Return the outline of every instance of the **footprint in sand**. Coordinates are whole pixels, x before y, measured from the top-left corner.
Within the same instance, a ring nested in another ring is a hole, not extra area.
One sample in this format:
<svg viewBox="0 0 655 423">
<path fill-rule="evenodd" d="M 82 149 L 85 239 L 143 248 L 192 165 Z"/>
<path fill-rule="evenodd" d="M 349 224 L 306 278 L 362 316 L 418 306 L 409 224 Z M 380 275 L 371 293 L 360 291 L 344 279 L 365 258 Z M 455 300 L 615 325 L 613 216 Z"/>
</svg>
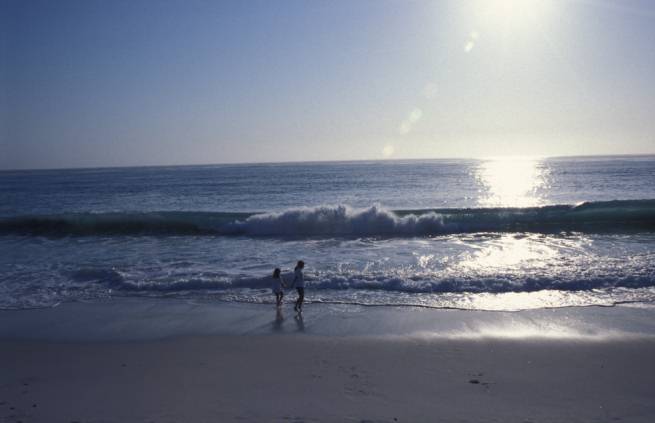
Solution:
<svg viewBox="0 0 655 423">
<path fill-rule="evenodd" d="M 493 382 L 490 382 L 481 380 L 481 379 L 484 375 L 484 374 L 480 372 L 481 373 L 477 373 L 470 375 L 475 377 L 469 379 L 468 383 L 483 386 L 487 391 Z"/>
<path fill-rule="evenodd" d="M 347 380 L 344 387 L 346 394 L 354 396 L 367 396 L 373 394 L 368 376 L 366 372 L 359 369 L 355 366 L 345 367 L 339 366 L 338 370 L 347 376 Z"/>
</svg>

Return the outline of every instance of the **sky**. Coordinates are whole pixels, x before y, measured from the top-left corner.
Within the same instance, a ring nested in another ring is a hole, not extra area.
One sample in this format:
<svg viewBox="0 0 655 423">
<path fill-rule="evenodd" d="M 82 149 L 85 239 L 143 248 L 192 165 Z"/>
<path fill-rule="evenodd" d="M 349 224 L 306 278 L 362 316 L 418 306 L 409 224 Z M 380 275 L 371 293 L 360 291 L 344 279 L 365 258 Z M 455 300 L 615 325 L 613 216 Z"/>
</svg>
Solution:
<svg viewBox="0 0 655 423">
<path fill-rule="evenodd" d="M 644 0 L 465 0 L 424 1 L 380 0 L 197 1 L 0 0 L 0 169 L 195 164 L 217 163 L 509 156 L 533 156 L 655 153 L 655 2 Z"/>
</svg>

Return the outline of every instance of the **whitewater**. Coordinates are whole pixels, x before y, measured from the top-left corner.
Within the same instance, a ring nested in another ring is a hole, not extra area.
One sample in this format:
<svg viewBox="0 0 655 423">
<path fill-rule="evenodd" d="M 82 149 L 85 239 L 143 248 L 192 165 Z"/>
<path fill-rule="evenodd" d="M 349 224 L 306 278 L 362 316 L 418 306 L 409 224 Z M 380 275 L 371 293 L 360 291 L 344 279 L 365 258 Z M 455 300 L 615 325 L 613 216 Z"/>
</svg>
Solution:
<svg viewBox="0 0 655 423">
<path fill-rule="evenodd" d="M 101 301 L 115 297 L 169 297 L 200 301 L 271 303 L 270 276 L 274 267 L 281 267 L 288 278 L 296 260 L 305 259 L 309 301 L 345 304 L 498 310 L 617 304 L 650 307 L 655 301 L 655 156 L 620 156 L 536 159 L 450 160 L 193 166 L 0 172 L 0 308 L 15 309 L 52 306 L 66 301 Z"/>
</svg>

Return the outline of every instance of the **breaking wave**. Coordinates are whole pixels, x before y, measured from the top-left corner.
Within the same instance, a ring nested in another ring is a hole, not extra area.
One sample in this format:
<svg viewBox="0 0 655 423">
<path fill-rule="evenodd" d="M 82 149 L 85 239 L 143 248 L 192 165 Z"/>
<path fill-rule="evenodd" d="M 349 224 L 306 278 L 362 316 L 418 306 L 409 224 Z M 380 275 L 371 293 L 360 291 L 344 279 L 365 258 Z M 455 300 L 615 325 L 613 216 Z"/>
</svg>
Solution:
<svg viewBox="0 0 655 423">
<path fill-rule="evenodd" d="M 307 207 L 268 213 L 175 212 L 111 213 L 86 213 L 38 216 L 20 216 L 0 219 L 0 233 L 9 234 L 58 236 L 129 235 L 197 235 L 300 238 L 341 236 L 404 237 L 481 232 L 522 232 L 555 233 L 566 231 L 592 232 L 655 231 L 655 200 L 600 201 L 573 205 L 557 205 L 521 208 L 488 208 L 397 210 L 393 211 L 377 205 L 361 209 L 353 208 L 346 205 Z"/>
</svg>

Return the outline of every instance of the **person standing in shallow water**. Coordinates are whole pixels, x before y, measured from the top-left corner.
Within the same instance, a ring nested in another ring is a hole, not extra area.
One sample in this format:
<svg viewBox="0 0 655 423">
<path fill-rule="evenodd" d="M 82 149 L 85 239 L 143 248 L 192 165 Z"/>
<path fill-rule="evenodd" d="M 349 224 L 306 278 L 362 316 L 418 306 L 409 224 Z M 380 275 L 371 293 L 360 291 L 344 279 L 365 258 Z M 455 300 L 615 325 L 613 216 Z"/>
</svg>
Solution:
<svg viewBox="0 0 655 423">
<path fill-rule="evenodd" d="M 304 267 L 304 263 L 301 259 L 297 264 L 294 270 L 294 277 L 292 285 L 296 288 L 298 294 L 298 298 L 293 309 L 298 312 L 302 312 L 302 307 L 304 300 L 304 277 L 302 271 Z"/>
<path fill-rule="evenodd" d="M 272 290 L 276 297 L 276 304 L 279 309 L 282 305 L 282 301 L 284 294 L 283 288 L 287 286 L 286 285 L 281 275 L 281 272 L 279 268 L 275 268 L 273 273 L 272 282 Z"/>
</svg>

